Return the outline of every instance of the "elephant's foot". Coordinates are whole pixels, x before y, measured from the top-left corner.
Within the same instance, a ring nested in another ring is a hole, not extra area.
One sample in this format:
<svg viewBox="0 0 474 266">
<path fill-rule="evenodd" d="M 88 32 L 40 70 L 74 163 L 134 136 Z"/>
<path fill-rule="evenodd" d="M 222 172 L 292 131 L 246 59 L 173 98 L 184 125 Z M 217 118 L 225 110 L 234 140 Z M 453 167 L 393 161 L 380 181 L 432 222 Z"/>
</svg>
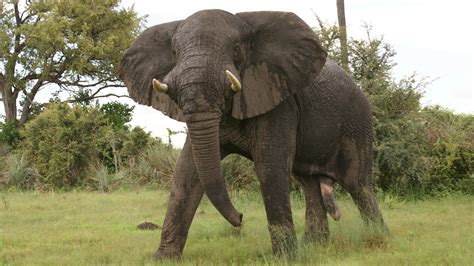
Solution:
<svg viewBox="0 0 474 266">
<path fill-rule="evenodd" d="M 173 251 L 167 251 L 160 249 L 158 249 L 155 253 L 152 258 L 156 261 L 171 260 L 180 260 L 181 258 L 181 254 L 177 252 Z"/>
<path fill-rule="evenodd" d="M 298 248 L 296 236 L 294 230 L 289 228 L 285 228 L 280 226 L 271 226 L 270 231 L 272 242 L 272 249 L 274 254 L 279 257 L 283 257 L 292 259 L 296 257 L 297 252 Z"/>
</svg>

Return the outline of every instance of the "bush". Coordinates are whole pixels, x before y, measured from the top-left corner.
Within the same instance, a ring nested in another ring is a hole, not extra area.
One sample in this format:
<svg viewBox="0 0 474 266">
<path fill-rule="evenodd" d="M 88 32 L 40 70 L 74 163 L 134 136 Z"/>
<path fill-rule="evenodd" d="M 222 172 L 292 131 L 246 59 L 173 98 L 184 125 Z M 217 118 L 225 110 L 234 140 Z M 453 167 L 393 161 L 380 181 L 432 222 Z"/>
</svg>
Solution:
<svg viewBox="0 0 474 266">
<path fill-rule="evenodd" d="M 137 156 L 131 158 L 129 165 L 129 170 L 131 178 L 135 182 L 139 184 L 153 183 L 157 183 L 169 188 L 172 180 L 176 163 L 180 153 L 180 151 L 162 143 L 161 140 L 155 140 Z"/>
<path fill-rule="evenodd" d="M 447 110 L 437 107 L 431 107 L 429 108 L 424 108 L 421 114 L 425 121 L 426 149 L 425 156 L 430 171 L 423 183 L 424 188 L 432 194 L 444 194 L 458 190 L 467 192 L 471 189 L 462 185 L 468 185 L 473 176 L 474 168 L 474 116 L 470 115 L 457 115 Z"/>
<path fill-rule="evenodd" d="M 111 173 L 107 167 L 103 165 L 99 165 L 92 168 L 90 172 L 90 178 L 93 182 L 93 186 L 98 190 L 104 192 L 108 192 L 112 191 L 115 186 L 118 185 L 118 182 L 126 177 L 126 172 L 120 171 L 115 173 Z"/>
<path fill-rule="evenodd" d="M 233 154 L 226 157 L 222 162 L 222 169 L 223 175 L 226 180 L 228 187 L 232 190 L 256 190 L 258 187 L 258 177 L 256 176 L 255 169 L 253 162 L 241 156 Z"/>
<path fill-rule="evenodd" d="M 5 174 L 7 184 L 14 186 L 21 189 L 31 189 L 35 187 L 38 183 L 39 175 L 37 170 L 33 167 L 31 165 L 29 161 L 25 155 L 12 154 L 7 157 L 6 164 L 6 170 Z"/>
<path fill-rule="evenodd" d="M 49 187 L 64 188 L 72 187 L 77 185 L 84 181 L 86 170 L 91 163 L 96 163 L 101 153 L 100 147 L 106 146 L 107 140 L 111 131 L 106 122 L 101 112 L 94 108 L 85 108 L 78 106 L 70 106 L 64 103 L 55 103 L 49 105 L 44 111 L 35 118 L 26 124 L 22 132 L 23 140 L 18 151 L 28 157 L 35 166 L 39 173 L 39 182 L 44 185 Z"/>
<path fill-rule="evenodd" d="M 18 144 L 20 140 L 20 131 L 18 130 L 16 121 L 11 121 L 9 122 L 0 122 L 0 145 L 7 145 L 12 148 L 15 148 Z"/>
</svg>

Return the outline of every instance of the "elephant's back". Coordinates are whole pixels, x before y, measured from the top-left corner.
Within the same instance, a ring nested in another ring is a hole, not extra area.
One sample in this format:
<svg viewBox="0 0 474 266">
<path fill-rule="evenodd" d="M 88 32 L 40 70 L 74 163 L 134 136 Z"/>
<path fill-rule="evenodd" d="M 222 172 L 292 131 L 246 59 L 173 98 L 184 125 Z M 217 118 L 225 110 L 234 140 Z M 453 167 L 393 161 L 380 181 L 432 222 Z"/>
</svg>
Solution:
<svg viewBox="0 0 474 266">
<path fill-rule="evenodd" d="M 328 59 L 321 72 L 311 85 L 303 89 L 297 97 L 300 104 L 300 110 L 304 115 L 300 118 L 311 120 L 307 123 L 313 123 L 317 120 L 321 120 L 319 126 L 327 126 L 330 124 L 338 123 L 343 127 L 347 127 L 356 122 L 360 123 L 371 118 L 368 100 L 361 90 L 355 83 L 345 70 L 333 61 Z"/>
<path fill-rule="evenodd" d="M 370 109 L 366 98 L 362 92 L 343 69 L 330 59 L 328 59 L 321 72 L 311 85 L 305 88 L 296 95 L 300 113 L 298 133 L 296 162 L 316 164 L 319 167 L 326 165 L 336 156 L 338 151 L 342 144 L 342 139 L 347 137 L 356 138 L 356 142 L 366 143 L 369 138 L 371 142 L 371 120 Z"/>
</svg>

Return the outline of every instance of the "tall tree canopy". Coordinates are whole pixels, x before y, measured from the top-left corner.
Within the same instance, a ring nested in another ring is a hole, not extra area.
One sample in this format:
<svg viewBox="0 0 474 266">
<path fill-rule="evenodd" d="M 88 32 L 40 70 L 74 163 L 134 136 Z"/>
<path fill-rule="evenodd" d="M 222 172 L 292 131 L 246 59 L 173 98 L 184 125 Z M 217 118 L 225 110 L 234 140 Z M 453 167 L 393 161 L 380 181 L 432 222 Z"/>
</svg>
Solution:
<svg viewBox="0 0 474 266">
<path fill-rule="evenodd" d="M 121 97 L 126 96 L 115 93 L 105 93 L 107 88 L 123 86 L 115 74 L 115 70 L 123 54 L 139 31 L 142 19 L 131 9 L 122 9 L 119 5 L 120 0 L 87 0 L 55 1 L 7 0 L 0 2 L 0 92 L 4 107 L 7 121 L 14 121 L 19 118 L 20 125 L 26 122 L 33 107 L 35 98 L 41 90 L 49 90 L 50 96 L 65 91 L 71 93 L 74 99 L 80 101 L 113 95 Z"/>
</svg>

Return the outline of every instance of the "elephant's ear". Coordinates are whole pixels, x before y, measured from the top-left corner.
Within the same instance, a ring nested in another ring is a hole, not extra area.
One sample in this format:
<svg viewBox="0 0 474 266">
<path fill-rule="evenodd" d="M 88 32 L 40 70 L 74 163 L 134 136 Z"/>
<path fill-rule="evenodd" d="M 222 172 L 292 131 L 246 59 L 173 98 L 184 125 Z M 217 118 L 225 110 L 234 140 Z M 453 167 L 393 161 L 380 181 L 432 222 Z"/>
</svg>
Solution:
<svg viewBox="0 0 474 266">
<path fill-rule="evenodd" d="M 240 71 L 242 83 L 242 90 L 234 95 L 232 115 L 236 118 L 241 119 L 253 117 L 270 111 L 286 98 L 307 85 L 318 75 L 326 60 L 326 54 L 313 30 L 301 19 L 293 13 L 281 12 L 247 12 L 236 14 L 250 25 L 251 31 L 249 38 L 249 50 L 244 64 Z"/>
<path fill-rule="evenodd" d="M 184 121 L 182 112 L 174 101 L 166 94 L 153 90 L 152 85 L 153 77 L 161 81 L 171 71 L 176 64 L 176 61 L 173 55 L 171 45 L 171 40 L 174 33 L 181 21 L 157 25 L 150 28 L 141 33 L 126 53 L 123 58 L 119 68 L 119 76 L 124 82 L 132 99 L 141 104 L 147 105 L 161 111 L 168 116 L 179 121 Z"/>
</svg>

